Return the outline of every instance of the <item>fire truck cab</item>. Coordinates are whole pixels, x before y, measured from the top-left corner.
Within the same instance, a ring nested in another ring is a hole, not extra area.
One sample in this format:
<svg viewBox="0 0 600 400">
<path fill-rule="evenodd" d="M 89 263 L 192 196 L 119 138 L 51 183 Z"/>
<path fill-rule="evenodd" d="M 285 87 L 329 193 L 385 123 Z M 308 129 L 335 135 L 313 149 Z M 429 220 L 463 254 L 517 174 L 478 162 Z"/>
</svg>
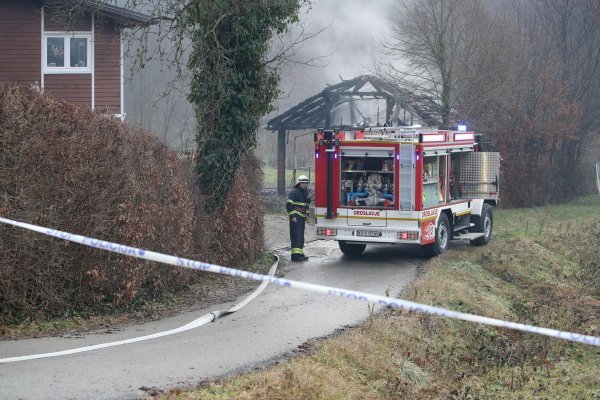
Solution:
<svg viewBox="0 0 600 400">
<path fill-rule="evenodd" d="M 315 153 L 315 206 L 317 237 L 324 239 L 337 240 L 342 252 L 348 256 L 360 256 L 368 244 L 395 244 L 399 243 L 421 245 L 426 256 L 435 256 L 447 251 L 449 240 L 468 240 L 474 245 L 485 245 L 491 240 L 493 225 L 492 207 L 499 201 L 500 154 L 495 152 L 480 152 L 479 134 L 464 130 L 443 130 L 415 127 L 376 127 L 358 131 L 320 130 L 314 133 Z"/>
</svg>

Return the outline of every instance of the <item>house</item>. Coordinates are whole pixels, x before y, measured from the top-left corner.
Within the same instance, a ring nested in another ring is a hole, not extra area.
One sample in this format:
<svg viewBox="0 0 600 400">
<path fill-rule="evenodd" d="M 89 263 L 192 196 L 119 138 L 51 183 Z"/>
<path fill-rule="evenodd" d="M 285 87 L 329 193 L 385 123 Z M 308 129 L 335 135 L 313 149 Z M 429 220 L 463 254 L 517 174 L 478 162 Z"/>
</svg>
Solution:
<svg viewBox="0 0 600 400">
<path fill-rule="evenodd" d="M 95 110 L 112 114 L 125 118 L 123 94 L 123 50 L 122 29 L 150 23 L 150 17 L 130 10 L 93 0 L 0 0 L 0 82 L 5 81 L 37 85 L 44 92 L 76 104 L 90 107 Z"/>
</svg>

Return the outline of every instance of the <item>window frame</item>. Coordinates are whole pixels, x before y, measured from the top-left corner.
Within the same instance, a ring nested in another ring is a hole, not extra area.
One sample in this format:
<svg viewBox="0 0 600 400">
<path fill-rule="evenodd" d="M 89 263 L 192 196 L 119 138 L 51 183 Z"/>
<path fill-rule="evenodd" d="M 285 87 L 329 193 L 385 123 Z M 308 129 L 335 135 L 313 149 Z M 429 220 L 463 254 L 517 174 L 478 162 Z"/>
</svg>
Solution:
<svg viewBox="0 0 600 400">
<path fill-rule="evenodd" d="M 43 69 L 44 74 L 91 74 L 93 69 L 93 48 L 92 32 L 44 32 L 44 36 L 42 53 L 43 59 Z M 87 39 L 87 67 L 74 67 L 68 66 L 70 63 L 70 39 Z M 49 67 L 47 61 L 48 57 L 47 53 L 48 49 L 48 38 L 63 38 L 65 43 L 64 58 L 64 67 Z"/>
</svg>

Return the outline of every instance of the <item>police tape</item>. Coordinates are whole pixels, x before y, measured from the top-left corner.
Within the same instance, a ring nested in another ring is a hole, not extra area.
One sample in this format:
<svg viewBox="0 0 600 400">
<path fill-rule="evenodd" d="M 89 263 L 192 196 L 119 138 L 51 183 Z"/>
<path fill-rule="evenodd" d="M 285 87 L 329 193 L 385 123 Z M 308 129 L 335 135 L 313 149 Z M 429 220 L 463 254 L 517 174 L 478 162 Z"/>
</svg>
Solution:
<svg viewBox="0 0 600 400">
<path fill-rule="evenodd" d="M 147 260 L 208 272 L 222 274 L 252 280 L 271 283 L 332 296 L 367 302 L 392 308 L 399 308 L 409 311 L 434 315 L 471 322 L 548 336 L 590 345 L 600 346 L 600 337 L 586 335 L 502 320 L 460 312 L 399 299 L 356 291 L 291 280 L 230 268 L 137 248 L 129 246 L 29 224 L 0 217 L 0 222 L 34 231 L 62 239 L 92 247 Z"/>
</svg>

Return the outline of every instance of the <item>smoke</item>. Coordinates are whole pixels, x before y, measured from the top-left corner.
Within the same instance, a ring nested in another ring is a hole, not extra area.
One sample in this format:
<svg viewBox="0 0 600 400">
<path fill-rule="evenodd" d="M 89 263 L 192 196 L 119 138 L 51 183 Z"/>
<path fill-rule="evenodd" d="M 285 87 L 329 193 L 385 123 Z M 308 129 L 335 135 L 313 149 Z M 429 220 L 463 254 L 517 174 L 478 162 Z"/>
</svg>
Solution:
<svg viewBox="0 0 600 400">
<path fill-rule="evenodd" d="M 263 119 L 262 127 L 270 119 L 323 90 L 326 86 L 339 83 L 341 78 L 352 79 L 373 69 L 378 52 L 377 40 L 389 33 L 389 13 L 393 8 L 394 0 L 378 0 L 369 2 L 362 0 L 314 0 L 309 8 L 302 9 L 300 14 L 301 24 L 293 27 L 290 37 L 299 34 L 303 27 L 306 35 L 317 34 L 296 49 L 293 58 L 297 62 L 288 62 L 281 70 L 281 97 L 274 103 L 275 111 Z M 156 56 L 141 70 L 130 71 L 132 59 L 139 42 L 132 40 L 131 51 L 126 59 L 128 74 L 125 90 L 127 121 L 147 129 L 173 148 L 187 148 L 193 146 L 195 132 L 193 111 L 186 99 L 186 91 L 168 91 L 173 82 L 174 72 Z M 153 12 L 143 1 L 137 0 L 138 11 Z M 129 6 L 133 4 L 132 0 L 116 0 L 119 6 Z M 156 47 L 154 36 L 150 36 L 149 48 Z M 179 86 L 187 87 L 182 78 Z"/>
<path fill-rule="evenodd" d="M 275 111 L 263 119 L 262 127 L 266 125 L 268 120 L 286 111 L 304 100 L 317 94 L 330 85 L 368 73 L 373 70 L 377 59 L 380 55 L 377 41 L 389 33 L 389 14 L 393 7 L 394 0 L 378 0 L 374 1 L 354 0 L 314 0 L 310 9 L 304 9 L 300 14 L 301 24 L 292 29 L 292 37 L 304 26 L 306 35 L 319 34 L 304 43 L 294 56 L 298 63 L 288 63 L 281 71 L 280 98 L 274 103 Z M 311 166 L 313 161 L 312 135 L 306 135 L 306 131 L 291 131 L 288 138 L 286 163 L 289 169 L 295 166 Z M 277 134 L 262 129 L 258 136 L 258 146 L 256 153 L 266 166 L 275 167 L 277 151 Z M 376 101 L 371 101 L 369 113 L 374 121 L 378 121 L 379 109 Z M 335 117 L 335 123 L 343 121 L 350 122 L 349 116 L 338 113 Z M 265 182 L 266 186 L 273 186 L 275 182 Z M 381 105 L 382 115 L 385 109 L 385 102 Z"/>
<path fill-rule="evenodd" d="M 281 83 L 282 97 L 276 102 L 277 113 L 282 113 L 299 102 L 322 91 L 328 85 L 339 83 L 341 78 L 347 80 L 363 74 L 369 73 L 376 61 L 378 53 L 377 39 L 384 37 L 389 33 L 389 13 L 393 8 L 393 0 L 366 1 L 362 0 L 316 0 L 310 9 L 303 9 L 300 16 L 308 34 L 319 32 L 317 36 L 304 43 L 296 57 L 301 62 L 288 65 L 281 73 Z M 313 59 L 318 59 L 310 65 L 301 63 Z"/>
</svg>

